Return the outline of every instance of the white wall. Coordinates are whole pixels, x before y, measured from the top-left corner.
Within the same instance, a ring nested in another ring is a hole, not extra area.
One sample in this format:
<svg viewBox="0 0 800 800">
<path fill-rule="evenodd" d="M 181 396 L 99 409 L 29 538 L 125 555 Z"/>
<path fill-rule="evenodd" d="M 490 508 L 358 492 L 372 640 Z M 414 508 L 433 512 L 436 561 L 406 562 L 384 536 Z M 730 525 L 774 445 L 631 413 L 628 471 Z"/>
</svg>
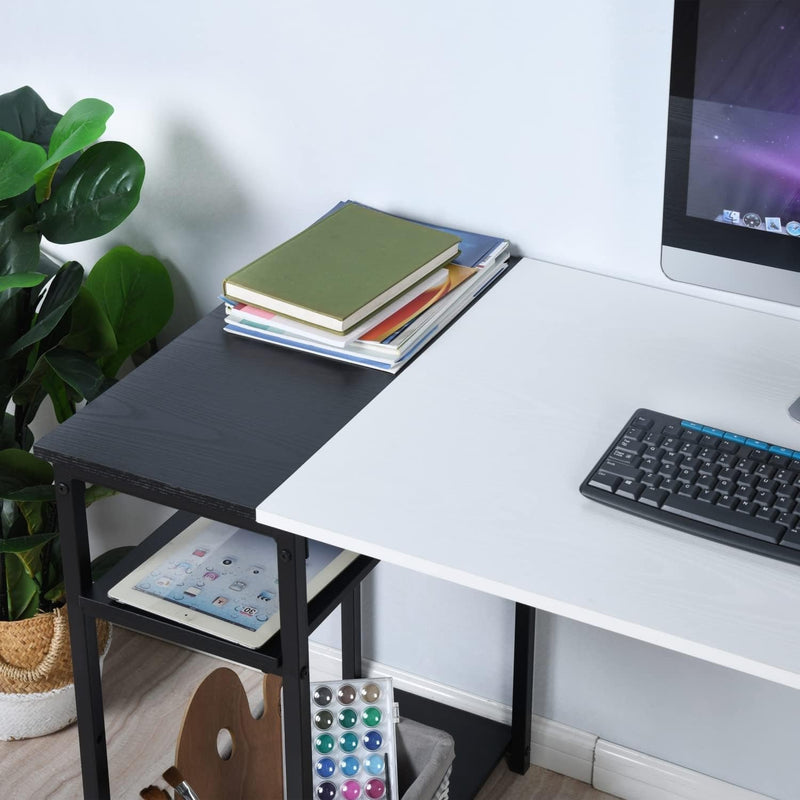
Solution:
<svg viewBox="0 0 800 800">
<path fill-rule="evenodd" d="M 517 253 L 666 286 L 658 265 L 672 0 L 493 0 L 407 0 L 395 4 L 374 0 L 231 0 L 142 0 L 131 4 L 83 0 L 72 4 L 17 4 L 5 9 L 1 91 L 30 83 L 59 112 L 81 96 L 99 96 L 117 107 L 106 137 L 127 140 L 143 153 L 149 170 L 141 203 L 131 219 L 105 241 L 69 250 L 90 264 L 103 248 L 122 240 L 165 259 L 175 279 L 179 307 L 170 329 L 173 334 L 214 306 L 224 276 L 311 222 L 339 199 L 352 198 L 386 209 L 510 238 Z M 564 620 L 545 618 L 539 626 L 536 712 L 626 745 L 780 798 L 796 797 L 794 733 L 800 705 L 798 693 Z M 366 653 L 379 660 L 503 702 L 510 702 L 511 609 L 508 604 L 383 566 L 368 589 Z M 92 511 L 100 546 L 121 538 L 110 508 Z M 323 641 L 336 642 L 330 625 L 318 634 Z M 141 505 L 142 521 L 162 512 Z"/>
</svg>

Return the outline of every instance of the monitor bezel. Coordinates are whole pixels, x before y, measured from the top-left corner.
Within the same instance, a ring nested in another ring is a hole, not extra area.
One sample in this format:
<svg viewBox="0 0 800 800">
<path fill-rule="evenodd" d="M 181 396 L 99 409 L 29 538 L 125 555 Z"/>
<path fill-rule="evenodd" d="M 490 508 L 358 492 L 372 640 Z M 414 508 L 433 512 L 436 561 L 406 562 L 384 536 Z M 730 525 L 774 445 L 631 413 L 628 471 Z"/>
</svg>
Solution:
<svg viewBox="0 0 800 800">
<path fill-rule="evenodd" d="M 800 302 L 800 280 L 793 277 L 800 271 L 800 245 L 795 237 L 730 225 L 686 215 L 695 70 L 700 0 L 675 0 L 672 46 L 662 233 L 662 268 L 669 278 L 682 281 L 795 304 Z M 689 251 L 700 256 L 693 261 L 678 251 Z M 788 284 L 790 290 L 798 283 L 790 298 L 786 296 Z"/>
</svg>

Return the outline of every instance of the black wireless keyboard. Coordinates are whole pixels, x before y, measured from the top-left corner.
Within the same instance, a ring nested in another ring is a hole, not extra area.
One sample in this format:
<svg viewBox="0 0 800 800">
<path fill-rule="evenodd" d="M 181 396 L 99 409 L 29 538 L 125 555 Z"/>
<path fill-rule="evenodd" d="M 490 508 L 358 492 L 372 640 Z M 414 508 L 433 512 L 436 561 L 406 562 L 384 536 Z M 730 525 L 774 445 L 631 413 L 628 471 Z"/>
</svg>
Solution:
<svg viewBox="0 0 800 800">
<path fill-rule="evenodd" d="M 638 409 L 580 487 L 581 493 L 590 498 L 630 513 L 706 538 L 778 559 L 800 564 L 800 452 L 701 424 L 645 409 Z"/>
</svg>

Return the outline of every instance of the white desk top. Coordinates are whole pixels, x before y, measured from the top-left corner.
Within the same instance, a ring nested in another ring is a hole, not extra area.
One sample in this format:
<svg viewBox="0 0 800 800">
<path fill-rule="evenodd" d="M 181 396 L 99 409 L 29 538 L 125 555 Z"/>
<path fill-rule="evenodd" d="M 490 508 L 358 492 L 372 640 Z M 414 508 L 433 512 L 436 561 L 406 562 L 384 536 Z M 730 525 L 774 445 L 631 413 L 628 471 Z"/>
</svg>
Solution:
<svg viewBox="0 0 800 800">
<path fill-rule="evenodd" d="M 257 508 L 258 521 L 788 685 L 800 689 L 800 568 L 721 545 L 631 516 L 581 497 L 577 487 L 636 407 L 646 407 L 800 450 L 800 426 L 789 418 L 786 409 L 800 392 L 800 326 L 797 322 L 545 263 L 524 260 L 336 436 Z"/>
</svg>

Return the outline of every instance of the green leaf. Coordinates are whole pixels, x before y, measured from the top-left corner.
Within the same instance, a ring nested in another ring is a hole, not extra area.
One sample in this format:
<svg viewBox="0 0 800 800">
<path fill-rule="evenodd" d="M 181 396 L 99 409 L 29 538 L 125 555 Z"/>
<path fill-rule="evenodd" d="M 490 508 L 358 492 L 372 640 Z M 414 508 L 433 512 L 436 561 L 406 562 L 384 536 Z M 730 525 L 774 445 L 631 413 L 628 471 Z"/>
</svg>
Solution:
<svg viewBox="0 0 800 800">
<path fill-rule="evenodd" d="M 61 115 L 50 110 L 39 95 L 31 87 L 25 86 L 16 90 L 0 95 L 0 129 L 8 132 L 24 141 L 37 143 L 46 149 Z"/>
<path fill-rule="evenodd" d="M 61 424 L 75 413 L 75 407 L 73 399 L 70 395 L 69 386 L 51 369 L 44 373 L 42 380 L 42 386 L 50 398 L 57 421 Z"/>
<path fill-rule="evenodd" d="M 41 235 L 32 226 L 34 219 L 30 208 L 9 209 L 5 214 L 0 211 L 0 275 L 5 275 L 13 273 L 30 273 L 37 269 L 40 258 L 39 246 Z"/>
<path fill-rule="evenodd" d="M 55 501 L 55 487 L 52 483 L 47 485 L 32 486 L 6 493 L 3 499 L 12 500 L 16 502 L 34 502 Z"/>
<path fill-rule="evenodd" d="M 60 163 L 64 158 L 81 151 L 97 140 L 105 130 L 105 123 L 113 112 L 113 107 L 101 100 L 88 98 L 76 102 L 60 119 L 53 132 L 50 140 L 47 159 L 35 175 L 37 202 L 43 202 L 50 197 L 52 179 Z"/>
<path fill-rule="evenodd" d="M 17 441 L 16 436 L 16 421 L 14 415 L 10 413 L 5 413 L 0 430 L 0 449 L 15 448 L 25 450 L 29 450 L 33 445 L 34 437 L 29 427 L 25 426 L 22 433 L 22 441 Z"/>
<path fill-rule="evenodd" d="M 31 272 L 21 272 L 8 275 L 0 275 L 0 291 L 4 291 L 12 288 L 30 288 L 35 287 L 47 280 L 47 276 L 41 273 Z"/>
<path fill-rule="evenodd" d="M 46 161 L 46 154 L 40 145 L 23 141 L 5 131 L 0 131 L 0 200 L 11 198 L 24 192 L 34 184 L 36 173 Z"/>
<path fill-rule="evenodd" d="M 61 345 L 66 349 L 79 351 L 94 359 L 100 358 L 114 354 L 117 349 L 116 337 L 111 323 L 95 297 L 86 287 L 82 285 L 71 308 L 69 333 L 61 340 Z"/>
<path fill-rule="evenodd" d="M 9 539 L 0 540 L 0 553 L 10 553 L 21 554 L 41 546 L 54 539 L 59 535 L 56 531 L 51 533 L 43 533 Z M 30 566 L 27 562 L 25 566 Z"/>
<path fill-rule="evenodd" d="M 97 501 L 117 494 L 117 490 L 95 484 L 86 487 L 85 492 L 85 505 L 87 507 Z"/>
<path fill-rule="evenodd" d="M 57 347 L 47 353 L 45 357 L 53 371 L 63 382 L 69 386 L 81 397 L 90 401 L 94 399 L 106 388 L 106 379 L 101 369 L 94 360 L 79 352 Z"/>
<path fill-rule="evenodd" d="M 10 619 L 15 620 L 34 616 L 38 610 L 39 600 L 39 588 L 34 579 L 28 573 L 24 563 L 17 556 L 6 557 L 7 583 L 9 595 L 9 603 Z"/>
<path fill-rule="evenodd" d="M 133 148 L 121 142 L 100 142 L 88 148 L 69 170 L 48 201 L 38 207 L 37 218 L 41 233 L 53 243 L 70 243 L 91 239 L 109 232 L 122 222 L 137 205 L 145 172 L 144 161 Z"/>
<path fill-rule="evenodd" d="M 53 483 L 53 470 L 50 464 L 28 452 L 13 448 L 0 451 L 0 496 L 32 486 L 38 486 Z"/>
<path fill-rule="evenodd" d="M 48 153 L 48 161 L 60 160 L 69 155 L 87 147 L 98 139 L 105 130 L 105 123 L 115 111 L 111 105 L 104 101 L 92 98 L 87 98 L 78 101 L 69 108 L 58 122 L 51 136 Z"/>
<path fill-rule="evenodd" d="M 93 580 L 97 580 L 105 574 L 121 560 L 121 559 L 135 548 L 132 546 L 122 546 L 107 551 L 96 558 L 91 562 L 91 572 Z"/>
<path fill-rule="evenodd" d="M 117 352 L 101 362 L 105 374 L 111 378 L 128 356 L 156 336 L 170 318 L 174 304 L 171 280 L 166 269 L 158 259 L 141 254 L 129 247 L 116 247 L 100 259 L 87 276 L 86 287 L 95 297 L 106 314 L 115 332 L 117 343 Z"/>
<path fill-rule="evenodd" d="M 83 269 L 81 265 L 73 261 L 65 264 L 54 277 L 49 287 L 34 325 L 15 342 L 2 353 L 4 358 L 10 358 L 36 342 L 40 341 L 52 331 L 64 316 L 71 306 L 80 289 L 83 278 Z"/>
</svg>

